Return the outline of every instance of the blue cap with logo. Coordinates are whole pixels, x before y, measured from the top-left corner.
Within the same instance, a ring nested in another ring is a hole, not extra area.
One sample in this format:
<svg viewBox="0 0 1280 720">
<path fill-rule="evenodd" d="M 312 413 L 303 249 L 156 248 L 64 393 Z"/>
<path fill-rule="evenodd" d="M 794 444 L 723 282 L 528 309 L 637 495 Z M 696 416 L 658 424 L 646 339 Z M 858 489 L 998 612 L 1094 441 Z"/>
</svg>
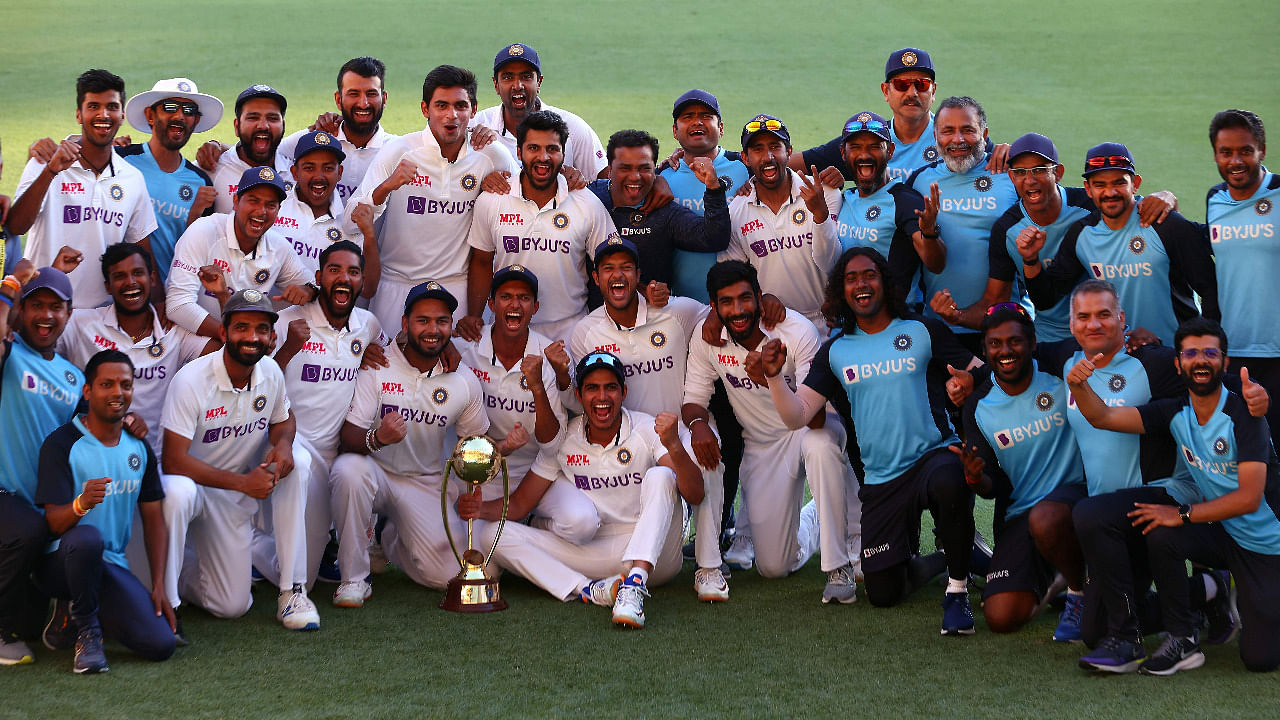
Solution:
<svg viewBox="0 0 1280 720">
<path fill-rule="evenodd" d="M 252 188 L 264 185 L 272 187 L 278 192 L 280 200 L 284 200 L 287 195 L 287 188 L 277 172 L 272 168 L 264 166 L 249 168 L 242 174 L 235 193 L 237 198 Z"/>
<path fill-rule="evenodd" d="M 1020 155 L 1027 153 L 1035 154 L 1055 164 L 1059 162 L 1057 149 L 1053 142 L 1046 136 L 1036 133 L 1027 133 L 1016 139 L 1012 144 L 1008 154 L 1010 163 Z"/>
<path fill-rule="evenodd" d="M 577 389 L 581 390 L 587 375 L 597 369 L 607 369 L 613 373 L 621 385 L 625 386 L 626 375 L 622 361 L 614 354 L 603 351 L 595 351 L 587 354 L 579 360 L 576 366 L 574 375 Z"/>
<path fill-rule="evenodd" d="M 744 126 L 741 137 L 741 143 L 744 150 L 757 134 L 765 132 L 773 134 L 790 146 L 789 130 L 781 120 L 771 115 L 761 114 L 756 116 Z"/>
<path fill-rule="evenodd" d="M 602 260 L 605 257 L 616 252 L 628 252 L 639 263 L 639 254 L 637 246 L 629 240 L 615 235 L 600 243 L 596 248 L 594 254 L 594 262 L 598 265 Z"/>
<path fill-rule="evenodd" d="M 889 124 L 883 117 L 876 113 L 868 111 L 862 111 L 851 116 L 843 126 L 841 138 L 842 142 L 851 136 L 859 132 L 869 132 L 887 142 L 893 142 L 889 132 Z"/>
<path fill-rule="evenodd" d="M 257 98 L 269 98 L 274 100 L 279 104 L 281 115 L 285 113 L 287 103 L 285 97 L 279 92 L 270 86 L 265 84 L 255 84 L 250 86 L 240 93 L 235 103 L 235 115 L 238 117 L 244 104 L 249 100 Z"/>
<path fill-rule="evenodd" d="M 537 277 L 525 266 L 518 264 L 512 264 L 500 269 L 494 273 L 491 283 L 490 297 L 495 296 L 497 291 L 503 284 L 513 281 L 523 282 L 529 286 L 533 293 L 535 301 L 537 299 L 539 286 Z"/>
<path fill-rule="evenodd" d="M 886 81 L 898 73 L 915 70 L 927 73 L 930 78 L 935 78 L 935 72 L 930 56 L 926 51 L 916 48 L 903 48 L 890 54 L 885 66 L 885 77 Z"/>
<path fill-rule="evenodd" d="M 457 310 L 458 302 L 454 295 L 447 290 L 438 282 L 434 280 L 428 280 L 413 287 L 406 298 L 404 308 L 404 315 L 408 316 L 412 307 L 418 300 L 426 298 L 439 300 L 445 303 L 451 314 Z"/>
<path fill-rule="evenodd" d="M 319 150 L 326 150 L 336 155 L 340 162 L 345 159 L 345 154 L 338 139 L 325 131 L 319 130 L 306 133 L 299 138 L 295 147 L 294 156 L 295 162 L 311 152 Z"/>
<path fill-rule="evenodd" d="M 511 62 L 520 61 L 528 63 L 533 66 L 536 72 L 541 76 L 540 62 L 538 54 L 532 47 L 522 43 L 514 43 L 505 47 L 496 54 L 493 69 L 495 75 L 502 66 Z"/>
<path fill-rule="evenodd" d="M 699 89 L 692 89 L 681 95 L 675 102 L 673 106 L 673 119 L 678 118 L 681 112 L 687 105 L 694 104 L 700 104 L 710 108 L 719 118 L 722 114 L 716 97 L 709 92 Z"/>
<path fill-rule="evenodd" d="M 26 283 L 22 288 L 20 298 L 25 298 L 41 289 L 49 289 L 66 302 L 72 302 L 72 286 L 68 277 L 63 271 L 47 266 L 38 269 L 37 275 Z"/>
<path fill-rule="evenodd" d="M 1086 178 L 1095 173 L 1106 170 L 1119 169 L 1136 175 L 1136 169 L 1129 149 L 1124 144 L 1113 142 L 1106 142 L 1095 146 L 1089 149 L 1086 154 L 1085 169 L 1081 176 Z"/>
<path fill-rule="evenodd" d="M 224 325 L 233 312 L 259 312 L 267 314 L 273 323 L 278 320 L 278 315 L 270 299 L 262 292 L 255 289 L 244 289 L 234 292 L 224 305 L 222 314 Z"/>
</svg>

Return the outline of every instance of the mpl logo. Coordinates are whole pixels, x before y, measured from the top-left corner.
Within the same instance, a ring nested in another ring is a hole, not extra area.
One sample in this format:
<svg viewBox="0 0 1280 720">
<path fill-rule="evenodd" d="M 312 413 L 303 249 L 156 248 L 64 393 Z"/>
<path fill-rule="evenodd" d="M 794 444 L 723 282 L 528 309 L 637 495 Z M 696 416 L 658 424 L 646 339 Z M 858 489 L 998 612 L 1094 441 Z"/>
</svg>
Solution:
<svg viewBox="0 0 1280 720">
<path fill-rule="evenodd" d="M 61 185 L 61 194 L 65 195 L 70 194 L 81 194 L 85 192 L 83 184 L 79 182 L 63 182 Z"/>
<path fill-rule="evenodd" d="M 762 221 L 758 219 L 755 219 L 741 226 L 740 233 L 744 235 L 756 230 L 763 229 L 764 225 Z"/>
<path fill-rule="evenodd" d="M 426 211 L 426 198 L 418 196 L 407 196 L 406 203 L 406 213 L 413 214 L 424 215 Z"/>
<path fill-rule="evenodd" d="M 81 206 L 77 205 L 68 205 L 64 207 L 63 218 L 64 224 L 78 224 L 81 222 L 82 212 Z"/>
<path fill-rule="evenodd" d="M 522 224 L 522 219 L 520 213 L 499 213 L 498 223 L 504 225 L 518 225 Z"/>
<path fill-rule="evenodd" d="M 402 383 L 384 382 L 381 385 L 381 394 L 404 394 L 404 389 Z"/>
<path fill-rule="evenodd" d="M 217 407 L 207 411 L 205 417 L 206 421 L 227 416 L 228 414 L 225 407 Z"/>
<path fill-rule="evenodd" d="M 589 456 L 585 454 L 566 454 L 566 464 L 570 466 L 579 466 L 590 465 Z"/>
<path fill-rule="evenodd" d="M 719 364 L 732 367 L 736 367 L 739 366 L 739 361 L 736 356 L 728 354 L 717 353 L 717 359 Z"/>
</svg>

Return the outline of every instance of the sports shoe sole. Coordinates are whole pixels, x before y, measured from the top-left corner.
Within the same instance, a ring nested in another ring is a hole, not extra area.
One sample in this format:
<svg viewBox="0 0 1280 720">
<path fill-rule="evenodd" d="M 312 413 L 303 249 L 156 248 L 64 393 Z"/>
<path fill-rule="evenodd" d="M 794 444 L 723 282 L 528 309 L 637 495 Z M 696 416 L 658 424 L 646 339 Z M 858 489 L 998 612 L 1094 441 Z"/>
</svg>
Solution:
<svg viewBox="0 0 1280 720">
<path fill-rule="evenodd" d="M 5 658 L 0 658 L 0 666 L 12 666 L 32 664 L 34 663 L 34 655 L 29 654 L 17 659 Z"/>
<path fill-rule="evenodd" d="M 1166 670 L 1150 670 L 1145 662 L 1138 668 L 1138 672 L 1142 674 L 1156 676 L 1169 676 L 1183 670 L 1190 670 L 1198 668 L 1204 665 L 1205 659 L 1203 652 L 1196 652 L 1184 658 Z"/>
<path fill-rule="evenodd" d="M 854 604 L 856 601 L 856 594 L 850 595 L 847 599 L 831 595 L 824 594 L 821 601 L 824 605 L 833 603 L 840 604 Z"/>
<path fill-rule="evenodd" d="M 332 606 L 342 608 L 362 608 L 365 602 L 369 600 L 373 594 L 371 588 L 364 593 L 363 598 L 358 601 L 351 599 L 346 599 L 339 601 L 336 597 L 333 601 Z"/>
<path fill-rule="evenodd" d="M 74 672 L 77 674 L 99 674 L 109 672 L 109 667 L 104 665 L 100 667 L 84 668 L 74 668 Z"/>
<path fill-rule="evenodd" d="M 940 631 L 940 635 L 947 636 L 967 636 L 976 634 L 976 627 L 970 627 L 968 628 L 942 628 Z"/>
<path fill-rule="evenodd" d="M 721 603 L 726 602 L 730 599 L 727 590 L 723 592 L 718 591 L 706 592 L 700 592 L 698 595 L 698 601 L 706 603 Z"/>
<path fill-rule="evenodd" d="M 625 616 L 614 616 L 612 619 L 613 624 L 620 627 L 624 627 L 632 629 L 644 629 L 644 621 Z"/>
<path fill-rule="evenodd" d="M 1105 673 L 1120 674 L 1130 673 L 1136 671 L 1146 659 L 1145 657 L 1120 665 L 1105 665 L 1090 663 L 1083 658 L 1079 660 L 1079 667 L 1086 670 Z"/>
</svg>

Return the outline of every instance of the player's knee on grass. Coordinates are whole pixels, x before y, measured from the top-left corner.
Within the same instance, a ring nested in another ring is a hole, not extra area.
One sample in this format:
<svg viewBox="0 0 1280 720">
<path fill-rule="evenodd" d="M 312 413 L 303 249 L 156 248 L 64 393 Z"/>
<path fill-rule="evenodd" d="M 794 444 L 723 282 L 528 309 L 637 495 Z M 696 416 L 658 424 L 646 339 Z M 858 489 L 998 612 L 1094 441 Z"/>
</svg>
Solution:
<svg viewBox="0 0 1280 720">
<path fill-rule="evenodd" d="M 141 633 L 130 642 L 130 649 L 141 658 L 151 661 L 158 662 L 166 660 L 172 656 L 176 648 L 176 638 L 165 620 L 158 618 L 157 628 L 149 628 L 149 632 Z"/>
<path fill-rule="evenodd" d="M 794 555 L 788 557 L 786 552 L 771 551 L 767 545 L 757 540 L 755 544 L 755 563 L 757 572 L 761 577 L 773 579 L 786 577 L 793 571 L 796 560 Z"/>
<path fill-rule="evenodd" d="M 864 586 L 869 602 L 876 607 L 892 607 L 902 602 L 905 598 L 908 587 L 908 576 L 906 563 L 902 563 L 887 569 L 865 573 L 865 581 Z"/>
<path fill-rule="evenodd" d="M 1028 592 L 1002 592 L 986 597 L 983 602 L 983 615 L 990 631 L 999 634 L 1011 633 L 1020 629 L 1028 622 L 1037 602 L 1035 595 Z"/>
</svg>

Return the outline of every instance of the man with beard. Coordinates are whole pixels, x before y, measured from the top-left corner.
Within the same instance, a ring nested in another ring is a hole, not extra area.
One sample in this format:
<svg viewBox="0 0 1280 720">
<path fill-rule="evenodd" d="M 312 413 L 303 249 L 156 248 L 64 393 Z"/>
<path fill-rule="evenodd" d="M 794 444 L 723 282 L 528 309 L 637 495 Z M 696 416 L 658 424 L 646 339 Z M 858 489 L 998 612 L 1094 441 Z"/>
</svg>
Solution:
<svg viewBox="0 0 1280 720">
<path fill-rule="evenodd" d="M 341 161 L 342 177 L 336 184 L 337 193 L 343 203 L 350 203 L 355 196 L 366 171 L 384 144 L 399 137 L 386 131 L 380 124 L 387 99 L 385 87 L 385 65 L 376 58 L 364 56 L 349 60 L 339 70 L 334 100 L 339 112 L 322 114 L 313 129 L 327 131 L 340 143 L 344 156 Z M 283 138 L 277 150 L 284 163 L 294 164 L 298 157 L 296 150 L 298 142 L 307 131 L 299 131 Z"/>
<path fill-rule="evenodd" d="M 450 340 L 457 300 L 439 282 L 429 281 L 412 288 L 405 301 L 401 326 L 406 345 L 390 344 L 387 354 L 388 366 L 359 373 L 353 398 L 340 432 L 340 452 L 331 472 L 333 514 L 339 540 L 339 564 L 343 585 L 353 587 L 352 597 L 363 596 L 359 604 L 353 602 L 347 607 L 359 607 L 371 594 L 367 526 L 371 512 L 389 518 L 381 538 L 388 558 L 417 583 L 441 591 L 458 572 L 458 564 L 446 535 L 444 522 L 450 522 L 453 537 L 465 536 L 465 527 L 452 507 L 464 484 L 456 477 L 449 487 L 450 509 L 447 520 L 440 513 L 442 470 L 452 448 L 445 448 L 446 438 L 484 434 L 490 427 L 484 408 L 484 393 L 472 369 L 443 353 Z M 496 448 L 507 456 L 527 443 L 529 435 L 518 422 Z"/>
<path fill-rule="evenodd" d="M 644 597 L 649 595 L 648 587 L 669 581 L 681 570 L 682 499 L 694 505 L 703 501 L 702 474 L 685 448 L 677 417 L 670 412 L 655 416 L 625 409 L 626 374 L 622 361 L 609 352 L 592 352 L 579 360 L 575 369 L 576 395 L 586 412 L 571 421 L 560 449 L 541 451 L 507 514 L 517 518 L 557 484 L 570 483 L 586 493 L 596 508 L 602 525 L 594 535 L 576 544 L 545 530 L 516 523 L 507 525 L 493 554 L 498 563 L 522 575 L 561 601 L 577 600 L 612 608 L 612 623 L 641 630 L 645 624 Z M 462 518 L 498 519 L 502 509 L 469 494 L 458 501 L 458 512 Z M 497 523 L 485 522 L 479 533 L 485 545 L 494 543 Z"/>
<path fill-rule="evenodd" d="M 966 368 L 979 363 L 941 322 L 906 312 L 885 259 L 872 248 L 852 248 L 842 254 L 826 286 L 828 312 L 841 333 L 826 342 L 813 360 L 810 371 L 796 392 L 779 379 L 789 352 L 785 344 L 776 338 L 762 345 L 761 362 L 777 412 L 788 428 L 798 429 L 815 418 L 828 400 L 842 393 L 848 397 L 864 469 L 860 493 L 865 588 L 871 604 L 882 608 L 898 604 L 916 587 L 919 578 L 934 577 L 932 570 L 923 568 L 931 559 L 917 557 L 920 513 L 930 510 L 946 560 L 948 578 L 943 604 L 942 635 L 970 635 L 975 630 L 967 592 L 974 528 L 971 492 L 966 485 L 961 459 L 947 448 L 957 441 L 946 412 L 944 382 L 948 366 Z M 900 407 L 900 412 L 885 414 L 885 407 Z"/>
<path fill-rule="evenodd" d="M 1274 601 L 1280 576 L 1280 521 L 1276 516 L 1278 478 L 1276 456 L 1265 420 L 1251 416 L 1244 400 L 1221 385 L 1227 365 L 1227 336 L 1214 321 L 1195 317 L 1181 324 L 1175 334 L 1178 372 L 1187 385 L 1188 394 L 1134 407 L 1107 406 L 1087 382 L 1096 370 L 1093 360 L 1082 358 L 1066 378 L 1081 413 L 1095 426 L 1119 432 L 1165 435 L 1179 446 L 1200 495 L 1176 507 L 1166 503 L 1136 503 L 1129 515 L 1144 534 L 1168 635 L 1160 648 L 1139 667 L 1142 673 L 1164 676 L 1203 665 L 1204 656 L 1199 647 L 1199 623 L 1192 605 L 1199 596 L 1238 592 L 1243 631 L 1240 640 L 1240 655 L 1249 671 L 1271 671 L 1280 665 L 1280 653 L 1274 640 L 1280 629 L 1280 610 Z M 1188 560 L 1229 568 L 1236 584 L 1229 588 L 1195 578 L 1188 587 L 1185 568 Z"/>
<path fill-rule="evenodd" d="M 14 274 L 0 282 L 0 301 L 9 306 L 18 301 L 17 332 L 0 344 L 0 428 L 6 440 L 0 448 L 0 544 L 0 642 L 0 665 L 33 663 L 34 657 L 23 639 L 31 611 L 41 599 L 28 578 L 45 546 L 48 529 L 41 512 L 34 507 L 39 449 L 48 435 L 73 417 L 79 397 L 75 389 L 83 385 L 83 376 L 77 367 L 54 351 L 71 311 L 72 286 L 65 273 L 50 267 L 36 269 L 27 261 L 19 261 Z M 0 339 L 9 336 L 10 307 L 0 314 Z"/>
<path fill-rule="evenodd" d="M 787 310 L 784 320 L 768 330 L 761 323 L 761 288 L 754 265 L 733 260 L 717 263 L 708 274 L 707 289 L 715 314 L 723 325 L 724 347 L 716 347 L 703 340 L 701 323 L 692 334 L 680 413 L 690 433 L 694 455 L 703 467 L 715 467 L 720 459 L 720 441 L 710 424 L 708 408 L 714 382 L 718 377 L 724 384 L 734 415 L 742 425 L 745 445 L 740 473 L 743 500 L 751 509 L 750 525 L 757 570 L 763 577 L 783 577 L 801 568 L 820 547 L 822 570 L 828 574 L 822 602 L 853 603 L 856 598 L 856 547 L 852 558 L 846 540 L 850 509 L 856 522 L 858 508 L 848 508 L 852 472 L 842 452 L 845 440 L 840 420 L 834 415 L 818 415 L 795 429 L 786 427 L 768 397 L 767 383 L 759 368 L 760 348 L 772 340 L 785 342 L 792 350 L 784 366 L 777 369 L 791 383 L 806 375 L 822 341 L 816 327 L 794 310 Z M 800 507 L 806 477 L 814 500 L 813 506 Z"/>
<path fill-rule="evenodd" d="M 495 268 L 518 263 L 537 275 L 544 290 L 532 328 L 552 340 L 567 340 L 574 324 L 585 315 L 588 277 L 587 264 L 592 249 L 618 234 L 610 214 L 588 189 L 570 191 L 560 171 L 565 159 L 565 145 L 569 132 L 566 122 L 553 112 L 543 110 L 528 114 L 516 130 L 522 166 L 519 178 L 519 191 L 501 195 L 484 192 L 476 201 L 475 217 L 468 240 L 472 248 L 467 281 L 468 314 L 460 321 L 459 334 L 468 339 L 477 339 L 486 297 Z"/>
<path fill-rule="evenodd" d="M 216 193 L 209 176 L 195 164 L 182 157 L 181 152 L 194 132 L 206 132 L 217 125 L 223 115 L 223 105 L 216 97 L 198 92 L 195 83 L 185 77 L 158 81 L 151 90 L 134 95 L 125 106 L 125 117 L 136 130 L 153 134 L 147 142 L 117 148 L 115 152 L 143 173 L 158 224 L 147 245 L 158 270 L 161 289 L 167 277 L 177 240 L 194 219 L 210 213 Z"/>
<path fill-rule="evenodd" d="M 970 352 L 979 352 L 979 338 L 975 331 L 957 324 L 952 314 L 981 301 L 988 273 L 989 238 L 993 224 L 1018 198 L 1008 175 L 993 174 L 985 167 L 988 156 L 985 147 L 988 131 L 985 111 L 977 101 L 966 96 L 948 98 L 941 103 L 934 124 L 935 134 L 942 158 L 914 172 L 905 183 L 923 195 L 927 192 L 940 204 L 937 220 L 946 249 L 945 267 L 938 273 L 925 269 L 922 278 L 923 295 L 930 304 L 923 314 L 927 317 L 939 317 L 948 323 Z M 1011 300 L 1012 293 L 997 300 Z M 937 308 L 941 308 L 949 314 L 944 316 Z"/>
<path fill-rule="evenodd" d="M 1037 308 L 1052 308 L 1085 276 L 1113 281 L 1132 326 L 1148 329 L 1164 343 L 1170 345 L 1178 322 L 1200 314 L 1190 292 L 1196 291 L 1204 316 L 1217 320 L 1220 316 L 1213 256 L 1202 228 L 1172 211 L 1163 222 L 1143 228 L 1134 197 L 1143 179 L 1136 172 L 1130 151 L 1120 143 L 1100 143 L 1087 152 L 1084 172 L 1085 188 L 1097 211 L 1077 221 L 1067 231 L 1051 262 L 1040 263 L 1045 237 L 1037 234 L 1018 246 L 1028 289 Z"/>
<path fill-rule="evenodd" d="M 983 596 L 983 614 L 989 628 L 996 633 L 1014 632 L 1033 618 L 1039 602 L 1053 584 L 1055 570 L 1065 578 L 1068 591 L 1067 602 L 1053 636 L 1059 642 L 1079 641 L 1084 579 L 1084 562 L 1071 520 L 1071 509 L 1086 493 L 1081 453 L 1067 419 L 1068 395 L 1062 379 L 1036 369 L 1032 358 L 1037 346 L 1035 327 L 1027 310 L 1014 302 L 992 306 L 982 324 L 983 350 L 995 382 L 969 396 L 963 407 L 966 445 L 961 452 L 967 482 L 976 494 L 996 500 L 995 543 Z"/>
<path fill-rule="evenodd" d="M 910 282 L 911 289 L 906 299 L 909 305 L 918 307 L 923 301 L 916 280 L 922 264 L 932 272 L 940 272 L 946 263 L 946 249 L 940 241 L 937 222 L 938 198 L 932 191 L 928 199 L 899 182 L 890 180 L 889 164 L 897 152 L 887 122 L 880 115 L 866 111 L 854 114 L 844 125 L 840 153 L 842 160 L 852 171 L 855 187 L 844 192 L 837 222 L 837 233 L 842 249 L 858 246 L 875 248 L 887 257 L 891 268 L 904 286 Z"/>
<path fill-rule="evenodd" d="M 721 260 L 743 260 L 757 266 L 763 291 L 778 297 L 786 307 L 797 311 L 819 327 L 825 327 L 822 315 L 822 287 L 840 251 L 834 218 L 840 211 L 840 192 L 819 183 L 815 173 L 811 177 L 787 168 L 791 147 L 789 130 L 778 118 L 761 114 L 745 124 L 741 135 L 743 161 L 752 173 L 752 189 L 748 194 L 735 197 L 730 204 L 732 238 L 728 249 L 717 257 Z"/>
<path fill-rule="evenodd" d="M 659 141 L 651 135 L 641 130 L 621 130 L 610 136 L 606 150 L 610 177 L 594 181 L 588 186 L 609 212 L 621 237 L 633 243 L 640 253 L 639 268 L 641 282 L 673 283 L 675 273 L 675 250 L 700 253 L 710 257 L 727 248 L 730 236 L 728 207 L 725 194 L 730 182 L 717 176 L 713 161 L 705 156 L 684 159 L 705 188 L 701 201 L 705 213 L 696 213 L 674 201 L 646 213 L 642 208 L 649 202 L 654 190 Z"/>
<path fill-rule="evenodd" d="M 625 409 L 655 415 L 679 412 L 691 335 L 707 309 L 691 298 L 672 297 L 665 306 L 658 308 L 646 301 L 639 292 L 641 272 L 640 250 L 630 240 L 615 237 L 595 249 L 593 279 L 603 298 L 603 305 L 585 317 L 574 327 L 569 346 L 571 356 L 582 358 L 594 351 L 610 352 L 620 359 L 629 377 Z M 719 531 L 723 509 L 723 467 L 718 460 L 701 464 L 705 497 L 696 510 L 698 527 L 710 530 L 697 534 L 695 542 L 695 590 L 702 601 L 724 601 L 728 599 L 728 588 L 720 569 L 722 561 L 719 544 Z"/>
<path fill-rule="evenodd" d="M 291 188 L 293 183 L 287 161 L 276 153 L 283 137 L 287 102 L 284 96 L 269 85 L 255 84 L 242 91 L 236 99 L 233 126 L 239 142 L 230 150 L 215 141 L 206 144 L 197 155 L 201 165 L 211 172 L 216 195 L 213 209 L 218 213 L 230 213 L 237 195 L 238 181 L 249 168 L 264 166 L 271 168 L 282 175 L 286 189 Z M 218 154 L 216 161 L 212 159 L 211 154 Z"/>
<path fill-rule="evenodd" d="M 468 143 L 468 123 L 476 107 L 476 79 L 469 70 L 444 64 L 430 71 L 424 78 L 421 111 L 428 127 L 388 142 L 374 159 L 363 180 L 357 202 L 373 206 L 376 217 L 384 218 L 378 235 L 379 255 L 383 271 L 369 307 L 385 328 L 399 327 L 405 297 L 410 289 L 430 278 L 447 287 L 456 298 L 467 288 L 468 247 L 467 240 L 482 179 L 495 171 L 515 171 L 514 160 L 496 142 L 479 149 Z M 478 339 L 479 325 L 474 333 L 458 332 L 468 339 Z"/>
<path fill-rule="evenodd" d="M 570 112 L 544 103 L 539 95 L 543 78 L 538 53 L 530 46 L 516 42 L 500 50 L 494 58 L 493 83 L 501 105 L 487 108 L 475 114 L 470 124 L 486 126 L 497 132 L 499 140 L 512 156 L 520 158 L 520 143 L 517 129 L 532 112 L 545 111 L 556 113 L 567 125 L 569 138 L 563 144 L 564 164 L 579 171 L 585 179 L 604 177 L 607 166 L 604 149 L 594 130 L 580 117 Z"/>
<path fill-rule="evenodd" d="M 123 118 L 124 81 L 106 70 L 88 70 L 77 79 L 77 122 L 81 124 L 82 134 L 65 138 L 47 163 L 33 157 L 27 163 L 5 222 L 10 233 L 28 234 L 25 254 L 36 266 L 51 265 L 66 245 L 83 257 L 98 257 L 108 246 L 122 241 L 142 242 L 158 228 L 143 174 L 127 162 L 117 161 L 111 147 Z M 108 299 L 94 269 L 71 273 L 77 306 L 89 308 L 102 304 Z"/>
<path fill-rule="evenodd" d="M 184 233 L 177 246 L 167 287 L 166 316 L 189 331 L 211 338 L 221 338 L 221 325 L 216 319 L 222 300 L 238 289 L 252 288 L 264 293 L 274 286 L 282 288 L 278 299 L 297 305 L 313 300 L 318 292 L 292 246 L 273 229 L 280 205 L 288 193 L 284 180 L 268 166 L 247 169 L 237 182 L 236 200 L 233 214 L 219 214 L 199 219 Z M 221 298 L 203 288 L 203 281 L 222 274 L 226 289 Z"/>
<path fill-rule="evenodd" d="M 176 619 L 165 594 L 166 531 L 161 508 L 163 493 L 155 455 L 143 441 L 124 432 L 124 419 L 130 408 L 135 370 L 127 355 L 117 350 L 104 350 L 94 355 L 85 366 L 84 398 L 88 411 L 55 430 L 42 444 L 35 502 L 43 508 L 53 542 L 38 573 L 38 582 L 58 600 L 42 639 L 54 651 L 75 646 L 74 669 L 77 674 L 107 672 L 108 666 L 102 644 L 104 638 L 116 640 L 145 659 L 162 662 L 175 651 Z M 124 552 L 130 541 L 135 513 L 140 514 L 152 581 L 150 593 L 132 573 Z"/>
<path fill-rule="evenodd" d="M 280 576 L 276 618 L 289 630 L 318 630 L 320 617 L 306 592 L 308 558 L 305 540 L 305 506 L 312 461 L 306 449 L 295 441 L 296 422 L 285 391 L 284 377 L 276 362 L 260 362 L 269 352 L 277 316 L 268 297 L 258 290 L 244 289 L 231 294 L 223 310 L 226 344 L 221 352 L 206 355 L 181 368 L 172 381 L 162 414 L 165 503 L 170 535 L 166 573 L 166 595 L 175 609 L 183 597 L 218 617 L 239 617 L 251 607 L 252 517 L 262 511 L 270 512 L 279 556 Z M 184 548 L 189 545 L 195 555 L 184 567 Z"/>
</svg>

